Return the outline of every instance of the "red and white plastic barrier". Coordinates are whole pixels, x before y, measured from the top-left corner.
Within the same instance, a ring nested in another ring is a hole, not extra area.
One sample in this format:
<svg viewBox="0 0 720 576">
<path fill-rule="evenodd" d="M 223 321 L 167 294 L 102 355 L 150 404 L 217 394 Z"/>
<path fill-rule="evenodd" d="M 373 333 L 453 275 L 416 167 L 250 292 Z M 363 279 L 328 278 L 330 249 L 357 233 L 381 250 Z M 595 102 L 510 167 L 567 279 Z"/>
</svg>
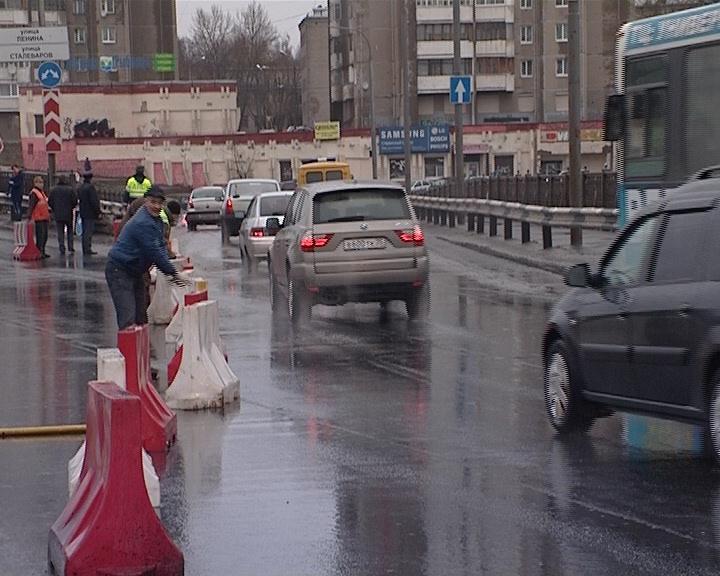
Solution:
<svg viewBox="0 0 720 576">
<path fill-rule="evenodd" d="M 125 359 L 117 348 L 97 350 L 97 381 L 115 382 L 121 389 L 126 389 L 125 380 L 126 376 Z M 141 447 L 144 478 L 146 487 L 152 506 L 156 509 L 160 507 L 160 492 L 159 479 L 149 454 Z M 68 463 L 68 482 L 69 496 L 72 497 L 79 483 L 86 451 L 86 440 Z"/>
<path fill-rule="evenodd" d="M 49 532 L 48 559 L 55 576 L 95 576 L 99 574 L 153 574 L 157 576 L 181 576 L 184 572 L 184 556 L 168 535 L 153 509 L 144 483 L 141 457 L 142 435 L 142 407 L 140 399 L 113 383 L 96 381 L 88 384 L 87 415 L 87 455 L 84 461 L 78 488 Z"/>
<path fill-rule="evenodd" d="M 172 384 L 179 368 L 182 357 L 183 350 L 182 343 L 183 327 L 184 307 L 195 303 L 208 300 L 208 288 L 207 281 L 202 278 L 195 278 L 193 290 L 184 295 L 184 306 L 180 306 L 177 312 L 168 326 L 165 332 L 167 356 L 171 359 L 168 364 L 168 385 Z"/>
<path fill-rule="evenodd" d="M 150 380 L 150 350 L 149 327 L 145 325 L 128 328 L 118 333 L 118 347 L 125 358 L 126 366 L 126 382 L 128 391 L 139 396 L 142 402 L 142 424 L 143 446 L 149 452 L 162 452 L 175 441 L 177 432 L 177 418 L 154 388 Z"/>
<path fill-rule="evenodd" d="M 21 261 L 33 261 L 42 259 L 42 255 L 35 242 L 34 233 L 34 222 L 30 221 L 17 221 L 13 223 L 14 235 L 14 242 L 15 246 L 13 252 L 13 259 Z"/>
<path fill-rule="evenodd" d="M 147 310 L 148 320 L 151 324 L 160 325 L 165 325 L 169 324 L 179 308 L 179 302 L 174 289 L 166 275 L 157 271 L 156 276 L 155 287 L 152 298 Z"/>
<path fill-rule="evenodd" d="M 204 301 L 185 307 L 183 319 L 183 351 L 179 369 L 172 385 L 166 392 L 166 400 L 169 406 L 175 409 L 192 410 L 211 408 L 221 408 L 224 404 L 232 402 L 239 397 L 239 380 L 230 368 L 221 349 L 219 333 L 219 310 L 217 301 Z"/>
</svg>

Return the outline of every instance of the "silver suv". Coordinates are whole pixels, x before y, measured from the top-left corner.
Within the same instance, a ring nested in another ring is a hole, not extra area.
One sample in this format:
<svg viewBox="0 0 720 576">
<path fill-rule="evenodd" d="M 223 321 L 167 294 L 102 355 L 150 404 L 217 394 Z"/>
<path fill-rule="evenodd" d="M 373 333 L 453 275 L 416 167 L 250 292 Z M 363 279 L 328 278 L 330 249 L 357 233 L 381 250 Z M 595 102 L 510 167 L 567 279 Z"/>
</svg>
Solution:
<svg viewBox="0 0 720 576">
<path fill-rule="evenodd" d="M 286 191 L 284 192 L 270 192 L 260 194 L 253 199 L 247 210 L 246 215 L 240 227 L 239 236 L 239 242 L 241 257 L 250 261 L 267 258 L 268 251 L 273 241 L 273 237 L 269 235 L 266 226 L 267 219 L 271 217 L 279 218 L 279 223 L 282 224 L 292 192 Z"/>
<path fill-rule="evenodd" d="M 336 181 L 313 184 L 297 190 L 291 198 L 282 224 L 275 218 L 269 218 L 266 226 L 268 233 L 276 235 L 269 254 L 271 297 L 273 311 L 283 309 L 286 303 L 289 314 L 294 323 L 310 318 L 313 304 L 342 305 L 348 302 L 377 302 L 384 304 L 392 300 L 404 300 L 411 319 L 426 316 L 429 307 L 428 260 L 423 234 L 404 189 L 398 185 L 369 182 L 346 182 Z"/>
</svg>

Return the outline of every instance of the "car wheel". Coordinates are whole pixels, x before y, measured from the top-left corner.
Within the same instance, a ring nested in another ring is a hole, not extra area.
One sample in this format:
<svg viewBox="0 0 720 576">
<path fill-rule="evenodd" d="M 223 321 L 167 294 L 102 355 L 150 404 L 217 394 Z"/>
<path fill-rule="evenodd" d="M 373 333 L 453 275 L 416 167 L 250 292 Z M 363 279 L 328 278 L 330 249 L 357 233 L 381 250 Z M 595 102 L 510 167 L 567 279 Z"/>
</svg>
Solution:
<svg viewBox="0 0 720 576">
<path fill-rule="evenodd" d="M 188 231 L 194 231 L 196 230 L 197 226 L 196 224 L 188 223 Z"/>
<path fill-rule="evenodd" d="M 287 299 L 288 307 L 288 314 L 293 324 L 298 326 L 311 318 L 312 306 L 308 297 L 302 294 L 301 290 L 296 286 L 295 281 L 289 278 L 289 271 L 288 273 L 288 295 Z"/>
<path fill-rule="evenodd" d="M 714 372 L 711 381 L 712 390 L 711 388 L 708 409 L 708 424 L 707 422 L 708 449 L 716 463 L 720 464 L 720 368 Z"/>
<path fill-rule="evenodd" d="M 430 291 L 429 284 L 426 282 L 422 288 L 418 289 L 413 289 L 412 291 L 405 300 L 408 317 L 413 320 L 423 320 L 428 317 L 430 308 Z"/>
<path fill-rule="evenodd" d="M 594 418 L 582 397 L 575 367 L 566 345 L 562 340 L 556 340 L 549 348 L 544 368 L 544 393 L 546 409 L 550 422 L 557 431 L 562 433 L 577 430 L 588 430 L 594 422 Z"/>
</svg>

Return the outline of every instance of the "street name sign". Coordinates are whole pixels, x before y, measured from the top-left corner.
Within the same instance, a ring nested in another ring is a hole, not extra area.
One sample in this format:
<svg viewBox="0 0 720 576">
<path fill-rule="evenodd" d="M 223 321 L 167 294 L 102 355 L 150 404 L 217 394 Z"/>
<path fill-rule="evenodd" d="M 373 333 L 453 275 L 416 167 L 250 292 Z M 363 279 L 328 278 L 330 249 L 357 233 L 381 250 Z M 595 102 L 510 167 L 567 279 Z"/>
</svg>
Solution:
<svg viewBox="0 0 720 576">
<path fill-rule="evenodd" d="M 452 104 L 469 104 L 471 100 L 471 76 L 450 76 L 450 99 Z"/>
<path fill-rule="evenodd" d="M 0 28 L 0 62 L 63 61 L 69 59 L 68 27 L 37 27 L 35 28 Z"/>
</svg>

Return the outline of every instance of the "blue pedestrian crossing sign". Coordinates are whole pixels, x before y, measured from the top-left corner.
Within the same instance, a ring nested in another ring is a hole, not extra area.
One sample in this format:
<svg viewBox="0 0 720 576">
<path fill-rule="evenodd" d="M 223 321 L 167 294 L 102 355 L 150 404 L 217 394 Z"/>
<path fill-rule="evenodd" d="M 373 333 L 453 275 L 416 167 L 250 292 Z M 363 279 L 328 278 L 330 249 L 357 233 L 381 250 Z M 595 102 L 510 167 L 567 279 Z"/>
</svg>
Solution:
<svg viewBox="0 0 720 576">
<path fill-rule="evenodd" d="M 450 76 L 450 100 L 452 104 L 469 104 L 471 101 L 471 76 Z"/>
<path fill-rule="evenodd" d="M 54 88 L 60 84 L 62 77 L 62 69 L 55 61 L 48 61 L 42 63 L 37 70 L 38 79 L 43 87 L 43 88 L 50 89 Z"/>
</svg>

